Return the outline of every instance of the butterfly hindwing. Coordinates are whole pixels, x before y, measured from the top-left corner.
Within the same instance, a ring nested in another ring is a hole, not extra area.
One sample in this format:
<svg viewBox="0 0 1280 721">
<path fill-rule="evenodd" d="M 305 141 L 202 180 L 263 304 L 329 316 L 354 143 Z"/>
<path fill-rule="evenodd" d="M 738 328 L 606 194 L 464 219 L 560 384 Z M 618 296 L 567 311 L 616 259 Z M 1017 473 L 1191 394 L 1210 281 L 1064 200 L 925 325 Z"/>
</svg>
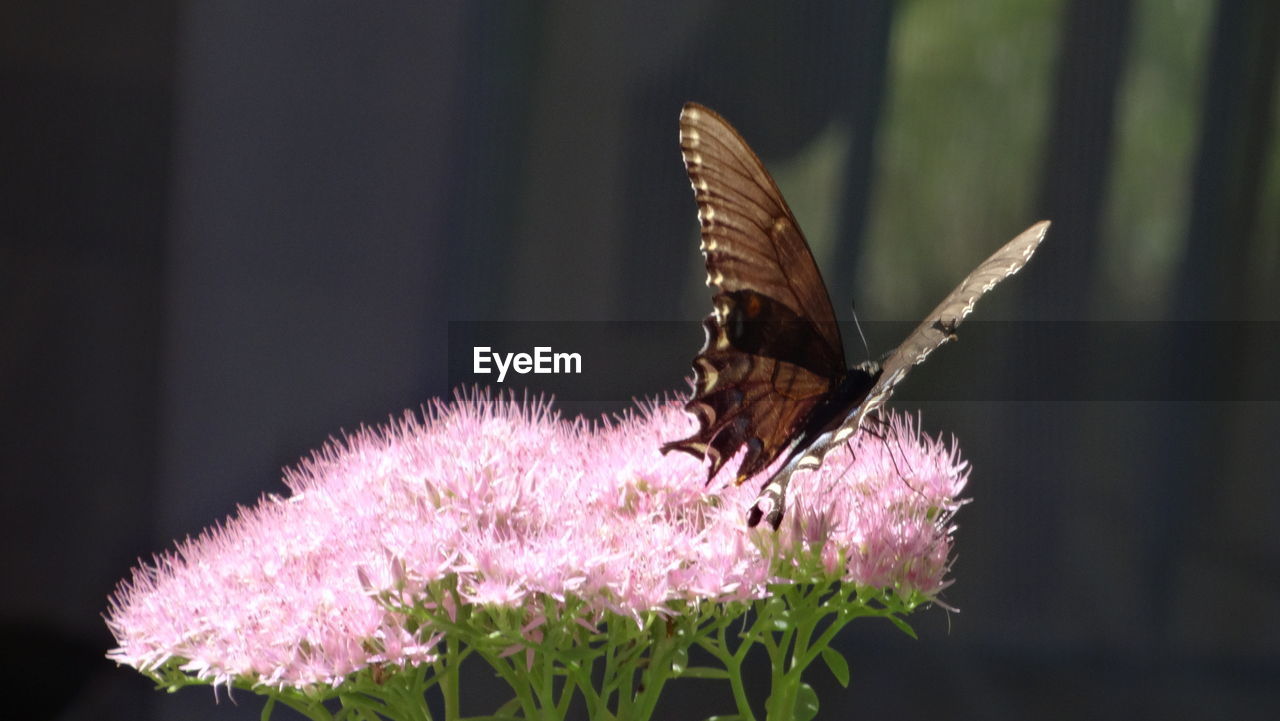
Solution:
<svg viewBox="0 0 1280 721">
<path fill-rule="evenodd" d="M 695 376 L 694 395 L 685 408 L 699 419 L 700 430 L 689 438 L 665 445 L 663 451 L 678 449 L 710 460 L 709 481 L 742 446 L 748 448 L 737 473 L 739 481 L 752 476 L 777 458 L 794 439 L 795 432 L 813 407 L 831 390 L 831 381 L 797 364 L 767 355 L 745 352 L 728 340 L 733 323 L 718 323 L 712 315 L 704 321 L 706 342 L 694 361 Z"/>
</svg>

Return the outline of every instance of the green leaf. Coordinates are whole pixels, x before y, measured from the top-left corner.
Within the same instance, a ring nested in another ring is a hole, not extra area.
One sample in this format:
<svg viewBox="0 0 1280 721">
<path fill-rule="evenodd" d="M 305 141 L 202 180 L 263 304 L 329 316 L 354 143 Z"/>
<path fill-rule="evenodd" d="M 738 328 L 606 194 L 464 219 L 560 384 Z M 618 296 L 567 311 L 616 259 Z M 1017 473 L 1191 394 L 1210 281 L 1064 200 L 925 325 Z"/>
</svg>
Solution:
<svg viewBox="0 0 1280 721">
<path fill-rule="evenodd" d="M 847 688 L 850 680 L 850 673 L 848 663 L 841 653 L 829 647 L 824 647 L 821 652 L 823 659 L 833 675 L 843 688 Z"/>
<path fill-rule="evenodd" d="M 819 704 L 818 697 L 816 693 L 809 684 L 802 682 L 797 693 L 795 714 L 794 718 L 798 721 L 810 721 L 817 716 L 819 709 Z"/>
<path fill-rule="evenodd" d="M 897 616 L 891 615 L 887 618 L 904 633 L 914 640 L 918 640 L 918 636 L 911 626 Z"/>
</svg>

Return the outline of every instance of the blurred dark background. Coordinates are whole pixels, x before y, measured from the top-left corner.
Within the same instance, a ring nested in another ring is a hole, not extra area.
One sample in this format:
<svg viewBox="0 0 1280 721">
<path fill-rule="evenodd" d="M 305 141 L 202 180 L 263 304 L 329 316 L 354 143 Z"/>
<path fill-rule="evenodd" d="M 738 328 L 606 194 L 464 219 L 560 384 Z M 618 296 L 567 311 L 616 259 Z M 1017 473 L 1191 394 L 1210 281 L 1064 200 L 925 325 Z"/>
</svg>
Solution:
<svg viewBox="0 0 1280 721">
<path fill-rule="evenodd" d="M 279 471 L 334 434 L 447 394 L 446 338 L 450 321 L 694 321 L 707 311 L 692 201 L 678 155 L 675 121 L 682 102 L 695 98 L 731 118 L 769 165 L 809 235 L 842 318 L 853 300 L 864 320 L 915 320 L 986 254 L 1038 218 L 1054 219 L 1049 239 L 1029 267 L 982 304 L 979 319 L 1069 322 L 1043 343 L 982 343 L 983 325 L 920 368 L 900 409 L 923 409 L 926 429 L 955 433 L 975 469 L 960 527 L 951 616 L 936 608 L 912 618 L 922 639 L 913 642 L 884 623 L 854 623 L 839 641 L 854 671 L 848 690 L 815 670 L 823 718 L 1280 718 L 1280 564 L 1276 371 L 1280 364 L 1280 151 L 1276 136 L 1280 4 L 1259 0 L 1209 2 L 1142 0 L 832 2 L 528 3 L 138 2 L 113 4 L 15 1 L 0 13 L 0 390 L 3 400 L 3 632 L 6 697 L 47 704 L 26 719 L 258 719 L 261 698 L 189 689 L 170 696 L 102 656 L 114 644 L 100 617 L 113 586 L 137 562 L 282 487 Z M 728 697 L 698 681 L 680 681 L 658 717 L 692 719 L 730 711 Z M 670 390 L 682 390 L 697 331 L 658 352 Z M 1033 389 L 1014 398 L 949 400 L 945 389 L 997 379 Z M 491 712 L 481 672 L 471 682 L 469 713 Z M 1117 393 L 1114 377 L 1145 380 L 1142 394 Z M 876 354 L 898 338 L 870 338 Z"/>
</svg>

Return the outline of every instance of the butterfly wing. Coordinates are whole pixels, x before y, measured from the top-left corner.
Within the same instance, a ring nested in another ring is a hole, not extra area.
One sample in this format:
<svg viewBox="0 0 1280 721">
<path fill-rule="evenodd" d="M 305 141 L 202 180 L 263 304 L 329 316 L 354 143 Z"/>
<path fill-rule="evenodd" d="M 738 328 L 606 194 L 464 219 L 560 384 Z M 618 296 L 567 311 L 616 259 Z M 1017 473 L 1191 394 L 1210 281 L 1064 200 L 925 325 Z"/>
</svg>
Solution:
<svg viewBox="0 0 1280 721">
<path fill-rule="evenodd" d="M 975 268 L 907 337 L 898 347 L 883 359 L 878 376 L 862 400 L 835 426 L 823 432 L 774 476 L 765 486 L 749 514 L 749 525 L 754 526 L 764 516 L 775 529 L 781 520 L 785 490 L 791 474 L 796 470 L 818 468 L 828 453 L 858 431 L 866 417 L 884 405 L 910 369 L 924 361 L 934 350 L 955 338 L 955 330 L 966 317 L 971 314 L 977 301 L 1003 280 L 1018 272 L 1032 256 L 1043 240 L 1050 225 L 1049 221 L 1040 221 L 1007 243 Z"/>
<path fill-rule="evenodd" d="M 689 102 L 680 116 L 680 141 L 684 162 L 695 194 L 709 286 L 713 288 L 713 313 L 704 320 L 706 342 L 692 364 L 695 372 L 694 394 L 685 408 L 699 419 L 700 429 L 691 437 L 664 445 L 662 451 L 679 450 L 710 459 L 709 480 L 743 446 L 748 447 L 736 478 L 740 482 L 766 467 L 790 445 L 809 412 L 837 384 L 845 371 L 843 347 L 832 306 L 816 263 L 794 217 L 769 173 L 735 129 L 715 112 Z"/>
<path fill-rule="evenodd" d="M 883 405 L 911 368 L 923 362 L 935 349 L 956 338 L 955 330 L 972 312 L 977 301 L 1002 281 L 1018 272 L 1033 255 L 1043 240 L 1050 225 L 1050 221 L 1042 221 L 1035 224 L 1004 245 L 973 270 L 913 331 L 903 342 L 881 362 L 882 372 L 879 379 L 869 392 L 866 400 L 860 407 L 854 430 L 863 418 Z"/>
</svg>

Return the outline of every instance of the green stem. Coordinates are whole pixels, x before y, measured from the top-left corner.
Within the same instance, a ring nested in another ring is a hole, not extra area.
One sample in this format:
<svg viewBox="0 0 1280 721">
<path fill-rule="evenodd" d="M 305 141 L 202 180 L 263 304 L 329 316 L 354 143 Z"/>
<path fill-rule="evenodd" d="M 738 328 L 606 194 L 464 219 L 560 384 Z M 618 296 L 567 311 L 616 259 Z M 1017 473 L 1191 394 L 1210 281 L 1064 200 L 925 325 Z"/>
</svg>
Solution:
<svg viewBox="0 0 1280 721">
<path fill-rule="evenodd" d="M 642 676 L 644 686 L 637 699 L 637 707 L 634 719 L 640 721 L 651 717 L 665 683 L 672 676 L 672 665 L 679 642 L 677 636 L 668 634 L 667 625 L 655 622 L 652 633 L 654 641 L 651 646 L 652 650 L 649 659 L 649 663 Z"/>
<path fill-rule="evenodd" d="M 850 607 L 848 603 L 849 592 L 840 591 L 839 611 L 823 610 L 815 620 L 815 626 L 822 616 L 834 613 L 835 617 L 819 636 L 817 641 L 807 646 L 808 651 L 796 661 L 796 665 L 802 670 L 819 657 L 823 648 L 827 647 L 843 627 L 856 618 L 871 615 L 884 615 L 874 613 L 861 606 L 855 609 Z"/>
<path fill-rule="evenodd" d="M 534 669 L 539 682 L 535 688 L 541 710 L 540 717 L 546 721 L 559 721 L 556 715 L 557 707 L 554 688 L 554 662 L 549 659 L 545 658 L 543 654 L 535 653 L 534 660 Z"/>
<path fill-rule="evenodd" d="M 604 665 L 599 694 L 595 700 L 596 704 L 593 708 L 589 705 L 589 712 L 593 718 L 609 705 L 611 695 L 618 690 L 618 686 L 616 677 L 617 671 L 617 645 L 613 643 L 606 643 Z"/>
<path fill-rule="evenodd" d="M 487 653 L 481 653 L 481 657 L 485 659 L 498 675 L 504 679 L 512 689 L 518 699 L 524 718 L 529 719 L 537 719 L 537 707 L 529 681 L 528 675 L 523 667 L 509 661 L 511 657 L 503 658 Z"/>
<path fill-rule="evenodd" d="M 591 672 L 594 662 L 587 664 L 575 663 L 567 665 L 565 669 L 566 679 L 566 684 L 561 703 L 561 717 L 566 716 L 568 707 L 574 693 L 581 692 L 587 709 L 589 718 L 594 719 L 603 719 L 607 718 L 600 692 L 595 689 L 591 679 Z"/>
<path fill-rule="evenodd" d="M 755 721 L 755 716 L 750 707 L 741 673 L 742 664 L 746 654 L 753 642 L 748 639 L 742 639 L 736 652 L 730 654 L 726 633 L 727 623 L 722 622 L 716 630 L 718 644 L 723 652 L 711 651 L 724 665 L 728 674 L 732 694 L 740 717 L 745 721 Z"/>
<path fill-rule="evenodd" d="M 457 721 L 461 718 L 459 702 L 460 672 L 461 659 L 460 642 L 456 636 L 452 635 L 446 638 L 445 671 L 440 681 L 441 692 L 443 697 L 445 721 Z"/>
<path fill-rule="evenodd" d="M 817 585 L 811 586 L 807 589 L 801 584 L 787 589 L 785 606 L 789 608 L 790 622 L 780 634 L 778 642 L 773 642 L 774 634 L 768 632 L 768 626 L 762 640 L 768 649 L 771 662 L 771 693 L 766 718 L 770 721 L 790 721 L 794 716 L 804 668 L 808 665 L 807 661 L 809 646 L 815 626 L 825 613 L 819 604 L 826 587 Z"/>
<path fill-rule="evenodd" d="M 761 605 L 761 613 L 757 625 L 761 626 L 763 633 L 759 636 L 761 644 L 765 647 L 771 662 L 770 697 L 766 710 L 766 721 L 790 721 L 791 713 L 794 703 L 786 683 L 787 679 L 785 670 L 787 651 L 790 647 L 794 633 L 794 626 L 789 626 L 783 631 L 779 633 L 771 631 L 772 618 L 767 609 L 770 604 L 766 603 Z"/>
<path fill-rule="evenodd" d="M 333 716 L 322 704 L 309 701 L 305 702 L 293 699 L 287 696 L 282 695 L 276 697 L 280 702 L 300 713 L 305 716 L 316 721 L 332 721 Z"/>
<path fill-rule="evenodd" d="M 619 719 L 632 719 L 632 706 L 634 698 L 634 679 L 637 672 L 635 657 L 625 657 L 618 662 L 617 673 L 617 692 L 618 696 L 617 715 Z"/>
</svg>

